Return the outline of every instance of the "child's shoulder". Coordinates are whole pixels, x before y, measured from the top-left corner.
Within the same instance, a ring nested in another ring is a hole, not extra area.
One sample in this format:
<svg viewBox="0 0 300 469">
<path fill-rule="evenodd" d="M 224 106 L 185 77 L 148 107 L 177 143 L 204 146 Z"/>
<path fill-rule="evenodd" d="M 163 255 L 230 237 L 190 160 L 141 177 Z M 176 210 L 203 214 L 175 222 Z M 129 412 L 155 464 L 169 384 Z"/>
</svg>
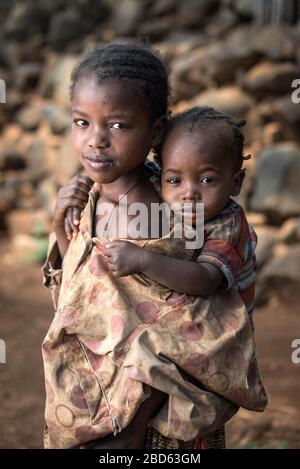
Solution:
<svg viewBox="0 0 300 469">
<path fill-rule="evenodd" d="M 205 240 L 210 239 L 216 239 L 225 240 L 232 244 L 236 244 L 240 240 L 242 233 L 249 233 L 249 226 L 242 206 L 232 199 L 231 198 L 226 206 L 217 216 L 205 223 Z"/>
</svg>

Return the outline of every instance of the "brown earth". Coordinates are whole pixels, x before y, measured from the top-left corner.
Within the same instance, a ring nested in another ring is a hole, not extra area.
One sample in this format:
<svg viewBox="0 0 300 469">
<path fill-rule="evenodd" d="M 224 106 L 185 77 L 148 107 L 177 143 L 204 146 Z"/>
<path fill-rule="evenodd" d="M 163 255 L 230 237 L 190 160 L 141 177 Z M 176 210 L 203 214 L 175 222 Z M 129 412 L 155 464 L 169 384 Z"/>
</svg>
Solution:
<svg viewBox="0 0 300 469">
<path fill-rule="evenodd" d="M 42 286 L 40 267 L 35 264 L 15 263 L 8 241 L 2 240 L 0 244 L 0 255 L 2 260 L 0 270 L 0 303 L 1 313 L 0 336 L 6 343 L 7 364 L 0 364 L 0 423 L 1 427 L 0 448 L 42 448 L 44 394 L 43 375 L 41 356 L 41 342 L 50 323 L 53 310 L 49 292 Z M 291 360 L 291 343 L 294 338 L 300 338 L 300 326 L 299 301 L 289 299 L 285 304 L 274 301 L 266 307 L 256 310 L 255 320 L 258 354 L 261 371 L 270 396 L 269 409 L 262 414 L 240 411 L 227 426 L 227 447 L 249 447 L 300 448 L 300 364 L 293 364 Z"/>
</svg>

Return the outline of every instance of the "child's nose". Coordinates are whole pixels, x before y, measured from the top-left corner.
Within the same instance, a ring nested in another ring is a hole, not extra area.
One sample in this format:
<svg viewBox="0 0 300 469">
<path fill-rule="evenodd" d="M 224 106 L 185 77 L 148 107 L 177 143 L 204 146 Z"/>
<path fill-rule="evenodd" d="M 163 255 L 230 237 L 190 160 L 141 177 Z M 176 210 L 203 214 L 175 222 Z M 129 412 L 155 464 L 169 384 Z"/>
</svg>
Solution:
<svg viewBox="0 0 300 469">
<path fill-rule="evenodd" d="M 194 185 L 188 185 L 187 187 L 186 185 L 183 195 L 183 200 L 186 201 L 191 201 L 195 202 L 200 201 L 202 197 L 200 192 L 198 186 Z"/>
<path fill-rule="evenodd" d="M 107 134 L 104 130 L 96 129 L 90 134 L 89 139 L 89 146 L 93 148 L 107 148 L 111 145 L 110 144 L 109 138 Z"/>
</svg>

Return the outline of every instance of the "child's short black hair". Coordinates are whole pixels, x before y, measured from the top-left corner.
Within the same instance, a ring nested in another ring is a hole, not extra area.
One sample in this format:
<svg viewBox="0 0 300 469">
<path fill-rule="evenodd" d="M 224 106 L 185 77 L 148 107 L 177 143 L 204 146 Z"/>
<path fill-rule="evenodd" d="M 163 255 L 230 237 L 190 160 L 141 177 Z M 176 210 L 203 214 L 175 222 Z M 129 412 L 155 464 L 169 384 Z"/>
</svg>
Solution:
<svg viewBox="0 0 300 469">
<path fill-rule="evenodd" d="M 74 90 L 78 81 L 92 74 L 98 83 L 104 80 L 111 79 L 126 80 L 134 89 L 138 96 L 142 97 L 144 103 L 148 106 L 154 120 L 167 114 L 170 89 L 167 71 L 157 51 L 154 52 L 148 45 L 130 41 L 119 41 L 96 47 L 76 66 L 71 75 L 70 95 L 72 100 L 74 94 Z"/>
<path fill-rule="evenodd" d="M 184 126 L 192 132 L 196 128 L 208 128 L 216 129 L 223 139 L 229 150 L 230 154 L 234 160 L 234 170 L 237 171 L 242 168 L 243 160 L 250 157 L 243 157 L 244 137 L 242 129 L 246 122 L 245 120 L 238 120 L 211 107 L 205 106 L 201 107 L 195 107 L 174 116 L 170 119 L 164 133 L 162 143 L 154 149 L 155 153 L 154 160 L 161 166 L 161 150 L 165 139 L 174 128 Z"/>
</svg>

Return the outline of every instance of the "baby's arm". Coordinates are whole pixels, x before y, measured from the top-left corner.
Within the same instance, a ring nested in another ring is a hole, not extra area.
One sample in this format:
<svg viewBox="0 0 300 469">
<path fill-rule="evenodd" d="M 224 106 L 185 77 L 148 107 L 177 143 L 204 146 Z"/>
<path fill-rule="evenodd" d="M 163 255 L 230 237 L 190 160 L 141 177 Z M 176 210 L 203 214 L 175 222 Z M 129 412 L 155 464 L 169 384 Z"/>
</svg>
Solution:
<svg viewBox="0 0 300 469">
<path fill-rule="evenodd" d="M 220 270 L 215 266 L 208 263 L 198 263 L 190 261 L 180 260 L 167 256 L 153 252 L 127 241 L 115 241 L 107 245 L 104 253 L 107 257 L 110 268 L 113 274 L 118 277 L 136 273 L 141 273 L 175 291 L 197 296 L 207 296 L 213 293 L 220 285 L 224 278 Z"/>
</svg>

